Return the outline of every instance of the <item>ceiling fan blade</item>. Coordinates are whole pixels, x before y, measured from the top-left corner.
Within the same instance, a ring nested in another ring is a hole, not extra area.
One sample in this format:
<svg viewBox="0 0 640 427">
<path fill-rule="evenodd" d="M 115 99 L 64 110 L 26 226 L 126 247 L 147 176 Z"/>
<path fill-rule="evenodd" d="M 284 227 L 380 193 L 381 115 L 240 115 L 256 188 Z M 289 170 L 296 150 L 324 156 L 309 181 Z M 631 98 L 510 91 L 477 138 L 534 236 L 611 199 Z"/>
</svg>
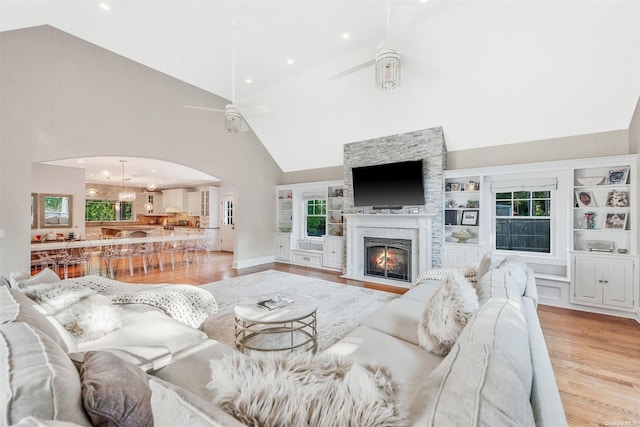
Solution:
<svg viewBox="0 0 640 427">
<path fill-rule="evenodd" d="M 260 105 L 248 105 L 246 106 L 237 106 L 238 110 L 240 111 L 243 116 L 248 115 L 258 114 L 269 113 L 270 111 L 266 106 Z"/>
<path fill-rule="evenodd" d="M 421 79 L 426 80 L 430 80 L 441 77 L 442 73 L 439 70 L 409 56 L 403 55 L 402 60 L 404 70 Z"/>
<path fill-rule="evenodd" d="M 345 70 L 339 72 L 329 77 L 329 80 L 335 80 L 339 79 L 356 72 L 374 65 L 375 63 L 375 58 L 354 66 Z"/>
<path fill-rule="evenodd" d="M 185 108 L 195 109 L 212 111 L 219 112 L 223 112 L 224 114 L 225 110 L 223 109 L 219 109 L 208 107 L 199 106 L 189 105 L 184 105 Z"/>
<path fill-rule="evenodd" d="M 414 21 L 418 10 L 418 8 L 409 5 L 395 4 L 391 16 L 384 43 L 386 48 L 396 48 L 401 45 L 402 41 L 406 39 L 410 28 Z"/>
</svg>

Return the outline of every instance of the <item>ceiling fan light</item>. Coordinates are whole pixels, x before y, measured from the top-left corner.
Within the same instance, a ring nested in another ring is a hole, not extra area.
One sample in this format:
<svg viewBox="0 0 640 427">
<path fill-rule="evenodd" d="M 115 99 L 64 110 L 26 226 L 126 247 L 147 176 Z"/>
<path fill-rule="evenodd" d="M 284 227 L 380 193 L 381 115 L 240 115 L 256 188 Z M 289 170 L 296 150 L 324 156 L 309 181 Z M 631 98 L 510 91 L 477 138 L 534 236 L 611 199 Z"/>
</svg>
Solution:
<svg viewBox="0 0 640 427">
<path fill-rule="evenodd" d="M 236 108 L 232 105 L 227 105 L 225 109 L 225 129 L 230 133 L 238 133 L 240 130 L 242 122 L 242 117 Z"/>
<path fill-rule="evenodd" d="M 394 89 L 400 85 L 400 76 L 401 70 L 400 55 L 395 50 L 383 48 L 379 50 L 376 56 L 375 66 L 376 82 L 376 87 L 381 90 L 390 90 Z"/>
</svg>

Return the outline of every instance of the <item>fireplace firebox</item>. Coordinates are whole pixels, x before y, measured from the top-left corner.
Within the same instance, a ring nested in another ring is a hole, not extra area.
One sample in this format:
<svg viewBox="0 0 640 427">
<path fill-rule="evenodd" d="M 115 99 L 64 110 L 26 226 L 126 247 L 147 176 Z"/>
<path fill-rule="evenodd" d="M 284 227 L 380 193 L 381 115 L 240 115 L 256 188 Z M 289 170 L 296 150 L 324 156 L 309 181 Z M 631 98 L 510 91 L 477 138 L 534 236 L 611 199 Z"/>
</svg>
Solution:
<svg viewBox="0 0 640 427">
<path fill-rule="evenodd" d="M 411 240 L 364 237 L 365 254 L 364 273 L 367 276 L 382 277 L 386 279 L 411 282 Z"/>
</svg>

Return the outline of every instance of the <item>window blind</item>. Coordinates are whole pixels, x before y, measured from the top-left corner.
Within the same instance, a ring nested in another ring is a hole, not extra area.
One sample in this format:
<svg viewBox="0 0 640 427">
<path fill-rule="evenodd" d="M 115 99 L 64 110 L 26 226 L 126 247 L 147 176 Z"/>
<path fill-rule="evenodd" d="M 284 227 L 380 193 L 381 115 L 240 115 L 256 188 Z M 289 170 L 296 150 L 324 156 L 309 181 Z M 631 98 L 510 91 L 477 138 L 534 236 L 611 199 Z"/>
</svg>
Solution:
<svg viewBox="0 0 640 427">
<path fill-rule="evenodd" d="M 557 189 L 557 178 L 539 178 L 535 179 L 518 180 L 498 181 L 491 181 L 491 187 L 492 193 L 526 191 L 551 191 Z"/>
</svg>

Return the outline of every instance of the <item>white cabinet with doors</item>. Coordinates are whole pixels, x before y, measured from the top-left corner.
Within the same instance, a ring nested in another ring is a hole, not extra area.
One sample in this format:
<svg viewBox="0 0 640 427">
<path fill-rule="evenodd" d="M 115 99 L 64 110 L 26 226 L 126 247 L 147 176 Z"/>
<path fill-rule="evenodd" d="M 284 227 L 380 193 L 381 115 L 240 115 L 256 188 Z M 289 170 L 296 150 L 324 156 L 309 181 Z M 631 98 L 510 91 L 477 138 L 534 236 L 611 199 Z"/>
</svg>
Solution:
<svg viewBox="0 0 640 427">
<path fill-rule="evenodd" d="M 285 232 L 275 232 L 273 236 L 274 256 L 275 259 L 281 261 L 289 261 L 291 258 L 291 233 Z"/>
<path fill-rule="evenodd" d="M 482 254 L 480 252 L 481 249 L 479 245 L 469 245 L 448 243 L 443 245 L 442 268 L 448 268 L 455 265 L 476 262 L 480 259 Z"/>
<path fill-rule="evenodd" d="M 638 296 L 638 280 L 639 274 L 637 257 L 620 255 L 613 256 L 581 253 L 573 253 L 573 279 L 571 283 L 571 303 L 589 305 L 602 308 L 618 310 L 633 311 L 634 303 Z"/>
<path fill-rule="evenodd" d="M 187 191 L 186 194 L 187 204 L 187 208 L 186 212 L 190 215 L 195 216 L 200 216 L 200 192 L 195 190 L 193 191 Z"/>
<path fill-rule="evenodd" d="M 328 268 L 337 269 L 342 269 L 343 259 L 343 249 L 344 241 L 342 237 L 330 236 L 325 236 L 324 240 L 323 251 L 323 265 Z"/>
</svg>

